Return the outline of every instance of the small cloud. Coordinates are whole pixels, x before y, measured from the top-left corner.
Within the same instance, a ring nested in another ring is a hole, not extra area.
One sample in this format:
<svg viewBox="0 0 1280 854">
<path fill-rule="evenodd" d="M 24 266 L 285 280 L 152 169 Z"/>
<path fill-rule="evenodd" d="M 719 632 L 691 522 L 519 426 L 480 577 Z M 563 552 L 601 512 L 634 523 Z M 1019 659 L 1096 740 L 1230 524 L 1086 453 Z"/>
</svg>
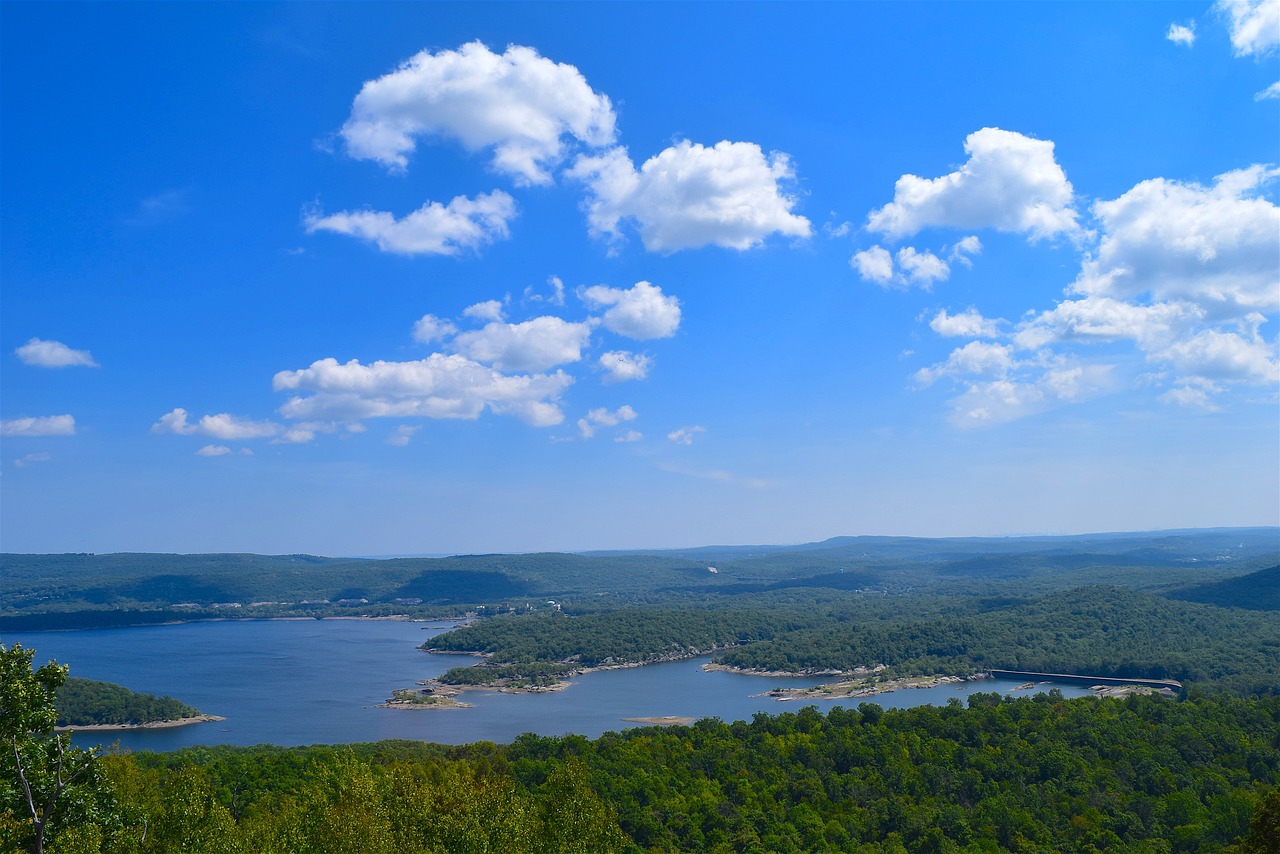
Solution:
<svg viewBox="0 0 1280 854">
<path fill-rule="evenodd" d="M 931 290 L 933 282 L 948 279 L 950 272 L 947 262 L 930 252 L 918 250 L 909 246 L 901 248 L 896 254 L 897 268 L 895 272 L 894 258 L 885 247 L 878 246 L 856 253 L 850 260 L 850 264 L 863 280 L 872 282 L 883 287 L 896 286 L 904 289 L 916 284 L 926 291 Z M 966 257 L 964 263 L 969 263 Z"/>
<path fill-rule="evenodd" d="M 970 158 L 954 172 L 932 179 L 904 173 L 895 184 L 894 201 L 868 214 L 868 229 L 893 239 L 908 237 L 932 226 L 967 230 L 991 227 L 1001 232 L 1024 234 L 1032 241 L 1060 236 L 1077 237 L 1080 233 L 1072 186 L 1054 156 L 1055 143 L 988 126 L 969 135 L 963 145 Z"/>
<path fill-rule="evenodd" d="M 1280 80 L 1265 89 L 1255 94 L 1254 101 L 1275 100 L 1280 100 Z"/>
<path fill-rule="evenodd" d="M 688 446 L 693 444 L 694 438 L 697 434 L 706 432 L 706 428 L 699 425 L 693 425 L 686 427 L 681 427 L 671 432 L 666 436 L 670 441 L 676 444 Z"/>
<path fill-rule="evenodd" d="M 822 227 L 823 233 L 830 238 L 839 238 L 844 237 L 851 233 L 853 226 L 849 221 L 844 221 L 837 224 L 830 222 L 824 223 Z"/>
<path fill-rule="evenodd" d="M 23 457 L 12 460 L 15 467 L 22 468 L 33 464 L 50 460 L 51 456 L 49 453 L 41 452 L 25 454 Z"/>
<path fill-rule="evenodd" d="M 891 254 L 884 248 L 878 245 L 854 254 L 850 260 L 850 264 L 858 273 L 862 279 L 883 285 L 891 282 L 894 277 L 893 262 Z"/>
<path fill-rule="evenodd" d="M 628 443 L 640 441 L 643 439 L 643 434 L 638 431 L 630 430 L 625 433 L 615 437 L 614 441 L 618 443 Z"/>
<path fill-rule="evenodd" d="M 545 295 L 536 292 L 533 285 L 526 287 L 523 296 L 526 301 L 535 302 L 546 302 L 556 306 L 563 307 L 565 303 L 565 286 L 562 280 L 557 276 L 548 276 L 547 283 L 551 290 L 549 294 Z"/>
<path fill-rule="evenodd" d="M 947 263 L 928 251 L 918 251 L 913 247 L 907 246 L 898 251 L 896 258 L 900 269 L 907 282 L 920 285 L 924 290 L 930 290 L 933 282 L 948 279 L 950 271 Z"/>
<path fill-rule="evenodd" d="M 504 320 L 503 303 L 497 300 L 488 300 L 470 306 L 463 310 L 463 315 L 469 318 L 488 321 L 500 322 Z"/>
<path fill-rule="evenodd" d="M 457 196 L 446 205 L 430 201 L 415 211 L 398 220 L 391 212 L 364 210 L 323 215 L 317 210 L 305 211 L 304 222 L 307 232 L 328 231 L 355 237 L 375 243 L 382 252 L 406 255 L 432 254 L 449 256 L 476 250 L 485 245 L 509 236 L 508 222 L 516 216 L 515 199 L 500 190 L 472 198 Z"/>
<path fill-rule="evenodd" d="M 0 436 L 20 436 L 31 437 L 54 436 L 69 436 L 75 434 L 75 420 L 73 416 L 66 414 L 53 416 L 26 417 L 0 421 Z"/>
<path fill-rule="evenodd" d="M 975 235 L 970 235 L 963 238 L 951 247 L 948 260 L 960 263 L 967 267 L 972 267 L 972 260 L 971 256 L 980 254 L 983 248 L 980 239 Z"/>
<path fill-rule="evenodd" d="M 632 380 L 640 380 L 646 378 L 652 365 L 652 359 L 646 355 L 633 353 L 628 351 L 609 351 L 599 356 L 598 363 L 606 372 L 604 383 L 614 383 Z"/>
<path fill-rule="evenodd" d="M 595 436 L 596 426 L 616 426 L 621 423 L 634 420 L 639 416 L 630 405 L 624 405 L 613 411 L 606 408 L 598 408 L 589 411 L 586 417 L 578 420 L 577 424 L 581 436 L 586 440 Z"/>
<path fill-rule="evenodd" d="M 99 367 L 88 350 L 75 350 L 60 342 L 33 337 L 24 345 L 16 349 L 15 353 L 24 364 L 41 367 L 54 368 L 77 366 Z"/>
<path fill-rule="evenodd" d="M 437 317 L 431 314 L 427 314 L 414 323 L 412 335 L 414 340 L 421 343 L 429 343 L 433 341 L 443 339 L 453 335 L 457 332 L 457 328 L 450 322 Z"/>
<path fill-rule="evenodd" d="M 723 141 L 709 147 L 683 140 L 650 158 L 638 170 L 624 148 L 614 148 L 598 156 L 580 156 L 567 174 L 586 183 L 590 196 L 585 206 L 591 235 L 619 241 L 624 220 L 635 223 L 646 251 L 666 253 L 712 245 L 739 250 L 757 247 L 773 234 L 806 239 L 812 231 L 809 220 L 791 212 L 798 200 L 783 189 L 795 179 L 789 156 L 781 152 L 765 153 L 756 143 Z"/>
<path fill-rule="evenodd" d="M 930 321 L 930 328 L 940 336 L 949 337 L 994 338 L 998 335 L 998 321 L 985 318 L 975 308 L 971 307 L 960 314 L 950 315 L 943 308 Z"/>
<path fill-rule="evenodd" d="M 193 424 L 188 421 L 188 414 L 186 410 L 179 407 L 161 417 L 152 427 L 152 432 L 156 434 L 171 433 L 179 435 L 188 435 L 201 434 L 217 439 L 234 441 L 274 437 L 283 432 L 282 426 L 271 421 L 253 421 L 225 413 L 204 416 L 197 422 Z"/>
<path fill-rule="evenodd" d="M 394 172 L 404 171 L 420 140 L 454 139 L 469 151 L 492 151 L 492 169 L 513 177 L 517 184 L 551 184 L 551 171 L 567 154 L 566 148 L 581 144 L 595 149 L 613 143 L 616 118 L 609 98 L 592 90 L 578 68 L 544 58 L 529 46 L 509 45 L 504 53 L 497 55 L 477 40 L 455 50 L 423 51 L 400 64 L 395 71 L 364 83 L 355 99 L 348 119 L 340 131 L 348 154 L 354 158 L 375 160 Z"/>
<path fill-rule="evenodd" d="M 1190 21 L 1185 24 L 1171 23 L 1165 37 L 1170 41 L 1181 46 L 1191 47 L 1194 43 L 1196 38 L 1194 21 Z"/>
<path fill-rule="evenodd" d="M 408 445 L 412 436 L 420 430 L 420 426 L 399 425 L 385 441 L 389 445 L 403 447 Z"/>
<path fill-rule="evenodd" d="M 221 445 L 209 444 L 202 447 L 195 452 L 196 456 L 207 457 L 216 457 L 233 453 L 229 447 Z"/>
<path fill-rule="evenodd" d="M 594 307 L 610 306 L 603 314 L 602 322 L 605 328 L 620 335 L 639 340 L 671 337 L 675 335 L 681 321 L 680 303 L 678 297 L 665 295 L 660 287 L 642 280 L 629 289 L 612 288 L 602 285 L 585 288 L 579 294 L 585 302 Z"/>
</svg>

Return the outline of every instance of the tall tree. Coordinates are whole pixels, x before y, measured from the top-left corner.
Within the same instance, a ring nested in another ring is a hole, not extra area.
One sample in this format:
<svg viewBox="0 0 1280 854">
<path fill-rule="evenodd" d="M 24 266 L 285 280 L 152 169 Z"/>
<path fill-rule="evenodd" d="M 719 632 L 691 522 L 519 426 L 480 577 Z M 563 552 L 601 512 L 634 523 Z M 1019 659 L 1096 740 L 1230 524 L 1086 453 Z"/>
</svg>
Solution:
<svg viewBox="0 0 1280 854">
<path fill-rule="evenodd" d="M 11 851 L 20 846 L 41 854 L 57 829 L 96 823 L 99 790 L 103 785 L 95 752 L 74 747 L 67 734 L 55 733 L 55 694 L 67 677 L 67 667 L 51 662 L 33 670 L 34 651 L 16 644 L 9 648 L 0 645 L 0 841 Z"/>
</svg>

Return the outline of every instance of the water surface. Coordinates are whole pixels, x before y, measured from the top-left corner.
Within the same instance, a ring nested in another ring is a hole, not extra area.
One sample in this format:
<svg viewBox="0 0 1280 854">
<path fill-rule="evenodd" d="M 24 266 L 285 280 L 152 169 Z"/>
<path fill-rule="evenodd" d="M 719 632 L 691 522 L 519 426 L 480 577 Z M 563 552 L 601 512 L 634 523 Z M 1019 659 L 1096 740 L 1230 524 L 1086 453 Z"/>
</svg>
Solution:
<svg viewBox="0 0 1280 854">
<path fill-rule="evenodd" d="M 49 633 L 5 633 L 0 642 L 36 649 L 36 666 L 51 658 L 70 665 L 73 676 L 115 682 L 137 691 L 171 696 L 227 720 L 172 729 L 80 733 L 75 738 L 80 745 L 118 742 L 127 749 L 165 751 L 201 744 L 274 744 L 353 743 L 397 738 L 456 744 L 485 740 L 507 743 L 525 731 L 554 736 L 576 733 L 590 737 L 638 725 L 622 719 L 634 717 L 718 717 L 725 721 L 748 720 L 756 713 L 797 712 L 802 702 L 779 702 L 760 694 L 776 687 L 807 687 L 830 679 L 763 677 L 700 669 L 706 658 L 592 673 L 574 679 L 568 690 L 547 694 L 465 693 L 473 709 L 393 710 L 375 708 L 396 690 L 439 675 L 471 658 L 424 653 L 416 647 L 452 624 L 372 620 L 292 620 L 288 621 L 234 621 Z M 1009 680 L 988 680 L 957 686 L 905 690 L 877 696 L 873 701 L 887 709 L 938 703 L 976 691 L 1011 693 L 1020 683 Z M 833 705 L 856 706 L 866 698 L 815 702 L 822 712 Z M 1087 689 L 1060 684 L 1064 696 L 1083 696 Z"/>
</svg>

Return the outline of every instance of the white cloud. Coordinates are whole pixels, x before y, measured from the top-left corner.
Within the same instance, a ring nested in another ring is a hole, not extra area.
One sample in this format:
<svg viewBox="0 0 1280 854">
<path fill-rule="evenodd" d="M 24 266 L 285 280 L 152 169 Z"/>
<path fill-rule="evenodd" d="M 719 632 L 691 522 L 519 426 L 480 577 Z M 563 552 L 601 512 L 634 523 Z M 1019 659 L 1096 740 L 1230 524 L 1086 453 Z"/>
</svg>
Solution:
<svg viewBox="0 0 1280 854">
<path fill-rule="evenodd" d="M 931 290 L 933 282 L 948 279 L 950 272 L 948 264 L 931 252 L 918 250 L 910 246 L 901 248 L 896 255 L 897 267 L 895 272 L 894 257 L 884 248 L 878 245 L 854 254 L 849 262 L 862 279 L 886 287 L 894 286 L 906 288 L 916 284 L 926 291 Z"/>
<path fill-rule="evenodd" d="M 706 432 L 706 428 L 699 425 L 691 425 L 693 426 L 681 427 L 667 434 L 667 438 L 673 443 L 687 446 L 692 444 L 697 434 Z"/>
<path fill-rule="evenodd" d="M 456 140 L 469 150 L 493 149 L 493 168 L 514 177 L 519 183 L 546 184 L 552 180 L 548 170 L 563 157 L 566 136 L 595 148 L 611 144 L 615 137 L 615 118 L 609 98 L 592 90 L 576 67 L 547 60 L 531 48 L 512 45 L 499 56 L 477 40 L 454 50 L 418 53 L 395 71 L 365 83 L 353 104 L 351 114 L 341 131 L 350 156 L 378 161 L 389 168 L 403 170 L 420 137 L 442 137 Z"/>
<path fill-rule="evenodd" d="M 634 420 L 639 416 L 630 405 L 624 405 L 611 412 L 606 408 L 599 408 L 590 410 L 587 417 L 594 423 L 606 426 L 615 426 L 620 423 Z"/>
<path fill-rule="evenodd" d="M 950 420 L 954 425 L 967 428 L 993 425 L 1035 415 L 1066 403 L 1079 402 L 1109 390 L 1113 385 L 1110 366 L 1102 365 L 1083 366 L 1060 362 L 1049 366 L 1042 373 L 1024 378 L 1005 377 L 968 383 L 965 392 L 953 400 Z"/>
<path fill-rule="evenodd" d="M 640 380 L 646 378 L 652 365 L 652 359 L 646 355 L 633 353 L 628 351 L 609 351 L 599 357 L 598 363 L 606 372 L 603 382 L 612 383 L 633 380 Z"/>
<path fill-rule="evenodd" d="M 232 453 L 231 448 L 221 445 L 208 444 L 202 447 L 195 452 L 196 455 L 204 457 L 213 457 L 226 455 Z"/>
<path fill-rule="evenodd" d="M 16 436 L 31 437 L 54 436 L 69 436 L 75 434 L 75 419 L 71 414 L 51 416 L 23 417 L 6 420 L 0 420 L 0 436 Z"/>
<path fill-rule="evenodd" d="M 850 260 L 850 264 L 859 274 L 862 279 L 885 285 L 891 283 L 894 279 L 893 258 L 889 251 L 878 245 L 854 254 Z"/>
<path fill-rule="evenodd" d="M 894 201 L 868 215 L 868 228 L 895 238 L 909 236 L 931 226 L 963 229 L 994 228 L 1000 231 L 1027 234 L 1033 239 L 1076 234 L 1079 229 L 1073 204 L 1073 190 L 1060 165 L 1054 160 L 1054 143 L 995 128 L 984 128 L 969 135 L 963 146 L 971 158 L 956 171 L 933 180 L 907 174 L 896 181 Z"/>
<path fill-rule="evenodd" d="M 75 350 L 60 342 L 33 337 L 25 344 L 14 351 L 21 361 L 28 365 L 51 368 L 57 368 L 75 366 L 99 367 L 88 350 Z"/>
<path fill-rule="evenodd" d="M 246 440 L 273 437 L 281 431 L 281 425 L 266 421 L 255 421 L 224 413 L 203 416 L 198 423 L 198 432 L 223 440 Z"/>
<path fill-rule="evenodd" d="M 415 322 L 412 333 L 414 340 L 423 343 L 429 343 L 449 337 L 457 332 L 457 327 L 449 321 L 441 319 L 431 314 L 426 314 Z"/>
<path fill-rule="evenodd" d="M 500 322 L 505 319 L 502 302 L 495 300 L 489 300 L 466 307 L 463 312 L 464 316 L 474 319 Z"/>
<path fill-rule="evenodd" d="M 895 258 L 907 282 L 920 285 L 924 289 L 929 291 L 933 282 L 948 279 L 950 272 L 948 265 L 935 255 L 927 251 L 917 251 L 913 246 L 900 248 Z"/>
<path fill-rule="evenodd" d="M 524 288 L 524 299 L 533 302 L 547 302 L 553 305 L 563 307 L 565 303 L 565 287 L 563 281 L 557 276 L 548 276 L 547 283 L 551 290 L 550 294 L 544 295 L 536 292 L 533 285 Z"/>
<path fill-rule="evenodd" d="M 385 441 L 388 445 L 403 447 L 408 445 L 412 436 L 420 430 L 420 426 L 400 425 L 393 432 Z"/>
<path fill-rule="evenodd" d="M 543 316 L 515 324 L 495 322 L 488 324 L 480 330 L 461 333 L 454 338 L 452 345 L 456 351 L 472 360 L 492 365 L 500 370 L 537 371 L 581 360 L 581 350 L 587 345 L 592 327 L 586 323 L 572 323 L 553 316 Z"/>
<path fill-rule="evenodd" d="M 1274 0 L 1219 0 L 1215 8 L 1227 16 L 1232 45 L 1237 56 L 1253 55 L 1258 56 L 1271 52 L 1280 44 L 1280 4 Z"/>
<path fill-rule="evenodd" d="M 777 151 L 767 156 L 755 143 L 722 141 L 710 148 L 683 140 L 646 161 L 637 171 L 624 148 L 615 148 L 599 156 L 581 156 L 568 174 L 585 182 L 591 191 L 586 210 L 591 234 L 618 239 L 622 220 L 634 221 L 646 250 L 667 253 L 710 245 L 742 250 L 757 246 L 773 233 L 794 237 L 809 237 L 811 225 L 806 218 L 790 213 L 796 201 L 781 188 L 795 177 L 788 156 Z"/>
<path fill-rule="evenodd" d="M 597 426 L 616 426 L 621 423 L 634 420 L 638 415 L 630 405 L 624 405 L 613 411 L 603 408 L 592 409 L 588 412 L 587 416 L 578 420 L 577 424 L 581 437 L 587 439 L 592 438 L 595 434 Z"/>
<path fill-rule="evenodd" d="M 643 439 L 643 434 L 638 431 L 630 430 L 615 437 L 613 442 L 620 443 L 630 443 L 640 441 Z"/>
<path fill-rule="evenodd" d="M 960 314 L 950 315 L 944 309 L 939 311 L 930 322 L 930 328 L 939 335 L 949 337 L 994 338 L 999 334 L 997 320 L 984 318 L 975 308 L 971 307 Z"/>
<path fill-rule="evenodd" d="M 584 289 L 581 293 L 582 300 L 596 307 L 611 306 L 604 314 L 602 320 L 607 329 L 621 335 L 639 340 L 672 337 L 678 329 L 681 318 L 679 300 L 674 296 L 665 296 L 660 288 L 642 280 L 629 289 L 618 289 L 599 285 Z"/>
<path fill-rule="evenodd" d="M 1014 342 L 1022 349 L 1035 349 L 1051 343 L 1069 341 L 1105 341 L 1132 340 L 1147 348 L 1167 344 L 1179 330 L 1196 321 L 1202 314 L 1193 306 L 1181 303 L 1158 303 L 1151 305 L 1140 305 L 1104 297 L 1089 297 L 1084 299 L 1063 301 L 1053 309 L 1043 312 L 1020 324 L 1013 337 Z"/>
<path fill-rule="evenodd" d="M 351 421 L 374 417 L 411 417 L 477 419 L 486 408 L 497 414 L 512 415 L 534 426 L 551 426 L 564 420 L 556 401 L 573 379 L 560 371 L 550 375 L 508 375 L 459 355 L 433 354 L 424 360 L 408 362 L 375 362 L 365 365 L 353 360 L 342 365 L 332 358 L 315 361 L 308 369 L 278 372 L 272 380 L 275 390 L 305 390 L 314 394 L 293 397 L 280 407 L 281 414 L 290 418 L 326 418 Z"/>
<path fill-rule="evenodd" d="M 1280 80 L 1254 95 L 1255 101 L 1272 100 L 1280 99 Z"/>
<path fill-rule="evenodd" d="M 325 216 L 315 213 L 306 214 L 305 222 L 308 233 L 330 231 L 374 242 L 382 251 L 407 255 L 431 254 L 442 255 L 455 255 L 464 250 L 475 250 L 497 239 L 509 237 L 508 223 L 516 214 L 515 203 L 511 196 L 499 190 L 472 198 L 457 196 L 446 205 L 430 202 L 400 220 L 387 211 L 346 211 Z"/>
<path fill-rule="evenodd" d="M 188 419 L 189 413 L 184 409 L 179 407 L 161 417 L 152 427 L 152 433 L 172 433 L 180 435 L 203 435 L 226 441 L 236 441 L 274 437 L 283 431 L 282 425 L 268 421 L 255 421 L 224 413 L 204 416 L 195 423 L 190 423 Z"/>
<path fill-rule="evenodd" d="M 1280 382 L 1280 361 L 1273 346 L 1260 339 L 1249 339 L 1237 333 L 1209 329 L 1200 332 L 1194 336 L 1174 343 L 1156 354 L 1157 358 L 1168 361 L 1183 374 L 1216 381 L 1235 381 L 1261 385 L 1274 385 Z"/>
<path fill-rule="evenodd" d="M 1188 47 L 1193 45 L 1196 37 L 1195 30 L 1195 21 L 1190 21 L 1185 24 L 1171 23 L 1166 34 L 1166 38 L 1170 41 L 1176 44 Z"/>
<path fill-rule="evenodd" d="M 22 468 L 38 463 L 47 461 L 52 458 L 50 454 L 45 452 L 38 452 L 34 453 L 29 453 L 19 458 L 14 459 L 13 463 L 15 467 Z"/>
<path fill-rule="evenodd" d="M 1221 387 L 1209 381 L 1199 380 L 1191 377 L 1158 397 L 1162 402 L 1212 412 L 1221 409 L 1214 402 L 1212 396 L 1222 391 Z"/>
<path fill-rule="evenodd" d="M 277 437 L 273 440 L 271 444 L 305 444 L 314 440 L 318 433 L 332 434 L 340 432 L 357 433 L 366 431 L 364 426 L 356 422 L 345 423 L 317 421 L 297 423 L 288 427 Z M 241 453 L 245 453 L 249 449 L 242 449 Z"/>
<path fill-rule="evenodd" d="M 318 431 L 312 427 L 299 425 L 287 429 L 275 440 L 274 444 L 305 444 L 313 441 Z"/>
<path fill-rule="evenodd" d="M 952 247 L 948 260 L 960 263 L 967 267 L 972 267 L 972 256 L 981 253 L 983 247 L 979 238 L 975 235 L 969 235 L 956 242 Z"/>
<path fill-rule="evenodd" d="M 1097 202 L 1092 208 L 1104 231 L 1095 256 L 1087 258 L 1074 288 L 1077 293 L 1126 299 L 1148 293 L 1158 300 L 1182 300 L 1199 306 L 1211 316 L 1238 318 L 1254 310 L 1275 311 L 1280 268 L 1277 236 L 1280 232 L 1280 207 L 1257 194 L 1262 185 L 1280 175 L 1280 171 L 1260 165 L 1219 175 L 1213 187 L 1158 178 L 1144 181 L 1115 200 Z"/>
<path fill-rule="evenodd" d="M 929 386 L 942 377 L 947 376 L 954 377 L 966 375 L 1004 375 L 1015 366 L 1013 355 L 1013 347 L 984 341 L 973 341 L 954 350 L 949 356 L 946 362 L 927 368 L 920 369 L 915 375 L 916 382 L 923 386 Z"/>
<path fill-rule="evenodd" d="M 162 416 L 152 427 L 152 432 L 158 434 L 167 432 L 182 435 L 190 435 L 195 433 L 197 428 L 188 422 L 188 412 L 183 408 L 179 407 Z"/>
</svg>

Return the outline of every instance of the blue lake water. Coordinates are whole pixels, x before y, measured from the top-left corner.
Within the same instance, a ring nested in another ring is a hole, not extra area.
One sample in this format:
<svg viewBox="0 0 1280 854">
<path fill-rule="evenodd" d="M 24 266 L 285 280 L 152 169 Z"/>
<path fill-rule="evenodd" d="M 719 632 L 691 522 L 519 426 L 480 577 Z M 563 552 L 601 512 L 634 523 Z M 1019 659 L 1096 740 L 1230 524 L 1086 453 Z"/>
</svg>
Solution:
<svg viewBox="0 0 1280 854">
<path fill-rule="evenodd" d="M 36 649 L 36 666 L 52 658 L 71 667 L 72 676 L 116 682 L 137 691 L 171 696 L 225 720 L 172 729 L 80 733 L 74 739 L 84 746 L 118 741 L 125 749 L 163 751 L 204 744 L 262 744 L 293 745 L 409 739 L 455 744 L 484 740 L 507 743 L 523 732 L 557 736 L 574 733 L 592 737 L 638 725 L 622 720 L 629 717 L 717 717 L 725 721 L 748 720 L 757 712 L 797 711 L 802 704 L 755 696 L 779 686 L 800 687 L 831 681 L 818 678 L 775 678 L 701 670 L 706 658 L 592 673 L 573 679 L 569 689 L 551 694 L 465 693 L 472 709 L 394 710 L 375 708 L 398 688 L 407 688 L 472 659 L 424 653 L 416 646 L 453 626 L 441 623 L 345 620 L 233 621 L 71 632 L 2 634 L 0 643 Z M 877 696 L 873 701 L 887 709 L 938 703 L 976 691 L 1010 693 L 1020 684 L 1010 680 L 986 680 L 958 686 L 905 690 Z M 823 712 L 831 705 L 857 706 L 865 698 L 815 702 Z M 1059 685 L 1065 697 L 1088 694 L 1082 687 Z"/>
</svg>

